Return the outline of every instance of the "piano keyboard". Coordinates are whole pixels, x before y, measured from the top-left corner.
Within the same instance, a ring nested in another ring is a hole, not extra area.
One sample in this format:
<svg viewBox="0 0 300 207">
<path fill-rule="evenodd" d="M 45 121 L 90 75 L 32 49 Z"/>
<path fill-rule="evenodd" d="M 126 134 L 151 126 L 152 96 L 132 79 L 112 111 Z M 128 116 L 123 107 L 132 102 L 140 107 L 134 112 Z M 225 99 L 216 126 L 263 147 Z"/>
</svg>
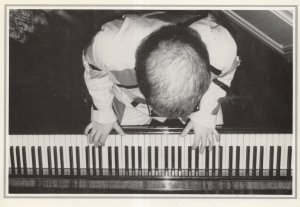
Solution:
<svg viewBox="0 0 300 207">
<path fill-rule="evenodd" d="M 87 137 L 83 135 L 9 135 L 9 173 L 10 177 L 27 176 L 85 176 L 94 177 L 119 176 L 147 176 L 180 177 L 184 176 L 195 177 L 218 177 L 222 176 L 229 177 L 292 177 L 292 157 L 293 153 L 292 140 L 292 134 L 254 134 L 250 133 L 228 134 L 221 134 L 220 141 L 210 150 L 207 146 L 205 151 L 201 155 L 198 149 L 194 150 L 190 149 L 193 142 L 193 134 L 181 138 L 178 133 L 167 134 L 161 133 L 154 133 L 138 134 L 129 134 L 125 136 L 111 134 L 108 139 L 105 146 L 97 147 L 88 144 Z"/>
</svg>

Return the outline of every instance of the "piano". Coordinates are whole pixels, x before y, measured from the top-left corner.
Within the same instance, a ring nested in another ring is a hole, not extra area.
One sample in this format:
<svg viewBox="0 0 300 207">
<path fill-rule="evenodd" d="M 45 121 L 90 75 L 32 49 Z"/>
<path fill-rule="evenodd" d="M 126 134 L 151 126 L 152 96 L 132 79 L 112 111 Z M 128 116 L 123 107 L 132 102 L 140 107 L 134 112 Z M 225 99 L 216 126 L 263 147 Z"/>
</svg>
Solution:
<svg viewBox="0 0 300 207">
<path fill-rule="evenodd" d="M 92 193 L 157 194 L 265 194 L 293 195 L 293 157 L 294 151 L 293 134 L 288 131 L 281 131 L 274 129 L 242 129 L 218 128 L 220 135 L 220 142 L 216 142 L 212 148 L 207 147 L 203 153 L 191 149 L 194 134 L 190 134 L 185 137 L 180 137 L 181 128 L 149 127 L 137 126 L 133 127 L 124 127 L 127 135 L 122 137 L 115 133 L 110 134 L 105 146 L 94 146 L 89 144 L 85 135 L 28 135 L 9 135 L 9 161 L 9 194 L 28 193 Z"/>
</svg>

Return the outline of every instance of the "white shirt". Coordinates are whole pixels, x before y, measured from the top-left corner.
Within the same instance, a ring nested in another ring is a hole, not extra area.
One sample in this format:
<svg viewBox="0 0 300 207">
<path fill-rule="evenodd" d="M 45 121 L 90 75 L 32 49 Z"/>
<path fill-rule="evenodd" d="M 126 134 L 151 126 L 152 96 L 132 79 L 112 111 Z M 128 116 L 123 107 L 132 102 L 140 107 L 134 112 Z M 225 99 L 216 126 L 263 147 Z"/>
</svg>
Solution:
<svg viewBox="0 0 300 207">
<path fill-rule="evenodd" d="M 83 55 L 83 62 L 85 69 L 84 75 L 87 87 L 93 99 L 93 103 L 97 108 L 97 110 L 91 109 L 91 120 L 101 123 L 110 123 L 117 120 L 116 116 L 112 108 L 112 103 L 114 96 L 128 107 L 132 107 L 131 102 L 136 98 L 144 98 L 138 88 L 132 88 L 130 89 L 117 86 L 120 85 L 131 86 L 136 85 L 136 81 L 134 68 L 135 64 L 135 54 L 138 47 L 143 39 L 156 30 L 163 26 L 174 24 L 149 17 L 146 15 L 126 15 L 122 19 L 114 20 L 103 25 L 101 29 L 95 36 L 92 42 Z M 223 27 L 217 24 L 208 17 L 193 23 L 190 27 L 198 32 L 208 51 L 210 64 L 222 72 L 219 77 L 214 77 L 229 87 L 234 76 L 235 70 L 239 63 L 236 43 L 228 31 Z M 214 128 L 216 124 L 216 114 L 212 114 L 213 110 L 219 105 L 218 100 L 226 95 L 226 92 L 214 83 L 212 81 L 208 90 L 201 99 L 200 106 L 200 110 L 191 114 L 189 118 L 203 126 Z M 90 63 L 102 71 L 92 70 Z M 146 108 L 139 109 L 148 114 Z"/>
</svg>

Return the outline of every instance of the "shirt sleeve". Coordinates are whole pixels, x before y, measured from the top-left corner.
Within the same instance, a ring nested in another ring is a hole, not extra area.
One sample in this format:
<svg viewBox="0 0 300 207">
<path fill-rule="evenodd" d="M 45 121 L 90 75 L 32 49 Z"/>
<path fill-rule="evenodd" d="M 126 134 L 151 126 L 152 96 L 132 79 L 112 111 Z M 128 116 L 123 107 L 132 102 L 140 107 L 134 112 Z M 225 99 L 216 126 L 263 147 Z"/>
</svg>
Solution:
<svg viewBox="0 0 300 207">
<path fill-rule="evenodd" d="M 239 57 L 237 55 L 237 47 L 235 42 L 233 38 L 229 32 L 225 28 L 220 25 L 217 25 L 208 18 L 200 21 L 193 25 L 194 29 L 199 32 L 203 42 L 206 44 L 209 55 L 209 61 L 212 66 L 220 70 L 221 74 L 218 76 L 212 74 L 212 80 L 207 91 L 203 96 L 200 102 L 199 110 L 191 114 L 189 118 L 195 122 L 201 125 L 209 128 L 213 128 L 216 126 L 217 114 L 220 107 L 219 101 L 221 97 L 225 97 L 227 91 L 231 85 L 231 82 L 234 76 L 236 69 L 240 63 Z"/>
<path fill-rule="evenodd" d="M 95 121 L 99 123 L 111 123 L 117 120 L 115 113 L 112 107 L 112 103 L 114 96 L 112 90 L 113 82 L 109 77 L 107 69 L 104 67 L 100 67 L 95 58 L 100 59 L 100 57 L 94 57 L 99 54 L 94 52 L 95 48 L 95 37 L 91 44 L 83 51 L 83 55 L 82 59 L 85 70 L 84 73 L 84 79 L 88 90 L 92 98 L 93 104 L 91 111 L 91 121 Z M 100 42 L 98 40 L 97 44 Z"/>
</svg>

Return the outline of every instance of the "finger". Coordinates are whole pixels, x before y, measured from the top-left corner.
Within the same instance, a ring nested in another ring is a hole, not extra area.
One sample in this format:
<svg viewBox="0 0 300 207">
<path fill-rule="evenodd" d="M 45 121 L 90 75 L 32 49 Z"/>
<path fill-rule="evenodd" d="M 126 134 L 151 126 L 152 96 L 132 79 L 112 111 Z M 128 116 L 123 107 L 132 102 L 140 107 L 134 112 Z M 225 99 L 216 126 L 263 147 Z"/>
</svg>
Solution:
<svg viewBox="0 0 300 207">
<path fill-rule="evenodd" d="M 180 136 L 184 137 L 189 133 L 192 128 L 192 125 L 190 121 L 185 128 L 183 130 Z"/>
<path fill-rule="evenodd" d="M 217 142 L 220 142 L 220 135 L 216 129 L 213 129 L 213 134 L 215 137 Z"/>
<path fill-rule="evenodd" d="M 199 147 L 200 141 L 200 136 L 199 136 L 195 134 L 194 138 L 194 142 L 192 146 L 192 149 L 197 149 L 195 148 Z"/>
<path fill-rule="evenodd" d="M 122 128 L 121 127 L 118 123 L 115 123 L 114 126 L 114 128 L 118 133 L 119 134 L 122 136 L 125 136 L 126 135 Z"/>
<path fill-rule="evenodd" d="M 84 133 L 87 137 L 88 135 L 90 130 L 92 129 L 93 124 L 91 121 L 90 125 L 89 123 L 85 129 Z"/>
<path fill-rule="evenodd" d="M 98 131 L 95 135 L 93 141 L 93 142 L 95 146 L 99 146 L 99 143 L 102 132 L 100 131 Z"/>
<path fill-rule="evenodd" d="M 100 144 L 101 146 L 105 146 L 105 143 L 109 134 L 110 133 L 102 133 L 100 137 Z"/>
<path fill-rule="evenodd" d="M 203 138 L 203 136 L 201 140 L 200 153 L 203 153 L 205 148 L 207 144 L 207 137 Z"/>
<path fill-rule="evenodd" d="M 91 131 L 88 136 L 89 138 L 89 144 L 92 144 L 94 139 L 94 137 L 97 132 L 97 130 L 93 129 L 91 129 Z"/>
</svg>

